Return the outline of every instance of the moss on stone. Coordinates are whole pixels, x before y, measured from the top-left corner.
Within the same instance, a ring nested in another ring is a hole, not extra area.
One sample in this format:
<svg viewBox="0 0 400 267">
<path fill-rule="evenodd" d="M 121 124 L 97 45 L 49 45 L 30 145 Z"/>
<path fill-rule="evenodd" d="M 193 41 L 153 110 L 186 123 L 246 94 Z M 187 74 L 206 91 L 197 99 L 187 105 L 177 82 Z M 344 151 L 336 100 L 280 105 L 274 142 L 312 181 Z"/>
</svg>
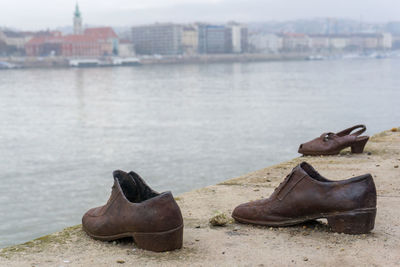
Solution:
<svg viewBox="0 0 400 267">
<path fill-rule="evenodd" d="M 66 228 L 62 231 L 40 237 L 22 244 L 17 245 L 4 248 L 0 250 L 0 257 L 10 258 L 13 254 L 25 251 L 31 251 L 37 253 L 43 251 L 48 245 L 61 244 L 65 244 L 72 236 L 77 234 L 82 231 L 81 229 L 81 225 L 77 225 L 70 227 Z"/>
<path fill-rule="evenodd" d="M 209 223 L 213 226 L 224 226 L 230 222 L 230 220 L 225 213 L 217 213 L 216 215 L 211 218 L 210 217 Z"/>
</svg>

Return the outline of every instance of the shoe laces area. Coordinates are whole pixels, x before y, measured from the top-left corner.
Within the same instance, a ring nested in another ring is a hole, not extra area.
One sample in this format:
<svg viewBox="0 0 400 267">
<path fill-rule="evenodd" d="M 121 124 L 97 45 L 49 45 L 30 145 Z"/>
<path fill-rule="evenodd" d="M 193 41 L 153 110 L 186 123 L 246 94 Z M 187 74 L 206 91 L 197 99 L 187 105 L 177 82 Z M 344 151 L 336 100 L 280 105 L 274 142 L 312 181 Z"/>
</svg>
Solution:
<svg viewBox="0 0 400 267">
<path fill-rule="evenodd" d="M 274 190 L 274 192 L 281 189 L 287 182 L 292 176 L 294 173 L 295 168 L 292 169 L 292 170 L 279 185 Z"/>
</svg>

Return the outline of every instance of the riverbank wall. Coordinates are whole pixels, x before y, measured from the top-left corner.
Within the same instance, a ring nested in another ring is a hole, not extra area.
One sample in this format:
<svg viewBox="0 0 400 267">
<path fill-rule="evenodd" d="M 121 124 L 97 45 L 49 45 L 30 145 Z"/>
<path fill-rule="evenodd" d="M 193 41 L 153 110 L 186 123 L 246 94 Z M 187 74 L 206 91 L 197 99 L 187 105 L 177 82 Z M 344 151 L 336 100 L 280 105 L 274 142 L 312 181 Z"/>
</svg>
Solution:
<svg viewBox="0 0 400 267">
<path fill-rule="evenodd" d="M 147 56 L 139 57 L 140 63 L 144 65 L 161 64 L 196 64 L 219 63 L 246 62 L 280 61 L 306 60 L 311 55 L 304 53 L 289 53 L 285 54 L 226 54 L 204 55 L 182 56 Z M 13 57 L 11 58 L 0 58 L 0 61 L 8 62 L 22 68 L 65 68 L 69 67 L 69 58 L 55 57 L 42 57 L 44 58 L 22 57 L 17 58 Z M 103 66 L 112 67 L 111 65 L 106 64 Z"/>
<path fill-rule="evenodd" d="M 93 240 L 84 233 L 79 225 L 25 243 L 0 250 L 0 266 L 225 266 L 398 266 L 400 259 L 400 170 L 400 128 L 394 128 L 371 137 L 363 154 L 352 154 L 346 149 L 336 156 L 312 157 L 301 157 L 213 185 L 182 194 L 176 197 L 183 214 L 185 227 L 183 248 L 175 251 L 159 253 L 142 250 L 136 247 L 132 240 L 123 240 L 108 242 Z M 244 202 L 268 197 L 291 170 L 302 161 L 306 161 L 313 165 L 321 174 L 329 179 L 338 180 L 369 173 L 373 176 L 377 189 L 378 200 L 375 227 L 371 233 L 360 235 L 350 235 L 333 233 L 325 221 L 313 221 L 294 226 L 274 228 L 239 224 L 230 219 L 230 215 L 235 206 Z M 225 214 L 229 222 L 224 226 L 212 226 L 208 221 L 217 214 Z"/>
</svg>

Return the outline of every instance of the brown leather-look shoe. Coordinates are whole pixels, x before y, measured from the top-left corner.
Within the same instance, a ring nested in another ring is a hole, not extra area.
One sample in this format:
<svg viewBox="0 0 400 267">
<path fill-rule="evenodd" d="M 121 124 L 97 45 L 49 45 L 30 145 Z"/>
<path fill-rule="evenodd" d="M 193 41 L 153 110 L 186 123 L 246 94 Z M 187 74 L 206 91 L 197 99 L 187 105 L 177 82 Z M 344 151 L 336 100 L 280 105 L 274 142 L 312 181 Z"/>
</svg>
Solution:
<svg viewBox="0 0 400 267">
<path fill-rule="evenodd" d="M 370 174 L 367 174 L 345 180 L 337 181 L 331 181 L 321 176 L 312 166 L 304 162 L 294 168 L 292 171 L 285 179 L 275 190 L 269 198 L 246 203 L 240 205 L 234 209 L 232 216 L 237 222 L 269 226 L 288 226 L 293 225 L 307 221 L 322 218 L 326 218 L 331 229 L 335 232 L 350 234 L 361 234 L 370 232 L 374 227 L 376 211 L 376 191 L 373 179 Z"/>
<path fill-rule="evenodd" d="M 82 219 L 82 226 L 84 231 L 93 238 L 106 241 L 118 239 L 125 237 L 132 237 L 137 246 L 144 249 L 158 252 L 178 249 L 182 247 L 183 232 L 183 221 L 180 209 L 170 192 L 158 193 L 152 190 L 143 180 L 140 176 L 133 172 L 128 173 L 118 170 L 113 172 L 114 180 L 111 195 L 108 201 L 105 205 L 91 209 L 85 213 Z"/>
<path fill-rule="evenodd" d="M 328 132 L 330 133 L 324 133 L 319 137 L 308 142 L 300 145 L 298 152 L 304 155 L 334 155 L 339 154 L 342 149 L 349 147 L 351 147 L 352 153 L 362 153 L 367 142 L 370 136 L 360 136 L 366 129 L 366 125 L 357 125 L 350 128 L 344 130 L 340 132 L 336 133 Z M 351 132 L 358 128 L 362 128 L 354 133 Z"/>
</svg>

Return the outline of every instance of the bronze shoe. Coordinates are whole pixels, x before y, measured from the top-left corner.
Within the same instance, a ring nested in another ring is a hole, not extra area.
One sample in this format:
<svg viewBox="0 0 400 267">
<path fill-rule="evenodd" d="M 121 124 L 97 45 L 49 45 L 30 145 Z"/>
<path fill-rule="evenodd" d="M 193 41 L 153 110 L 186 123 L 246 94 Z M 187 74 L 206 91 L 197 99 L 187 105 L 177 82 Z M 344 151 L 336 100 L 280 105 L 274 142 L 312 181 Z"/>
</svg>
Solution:
<svg viewBox="0 0 400 267">
<path fill-rule="evenodd" d="M 118 239 L 126 237 L 132 237 L 137 246 L 144 249 L 158 252 L 178 249 L 182 247 L 183 232 L 183 221 L 180 209 L 170 192 L 158 193 L 152 190 L 143 180 L 139 175 L 133 172 L 128 173 L 118 170 L 113 172 L 114 180 L 111 195 L 108 201 L 105 205 L 91 209 L 85 213 L 82 219 L 82 226 L 84 231 L 93 238 L 106 241 Z"/>
<path fill-rule="evenodd" d="M 331 181 L 321 176 L 312 166 L 304 162 L 294 168 L 292 171 L 285 179 L 275 190 L 269 198 L 246 203 L 240 205 L 233 211 L 232 216 L 237 222 L 269 226 L 286 226 L 293 225 L 307 221 L 322 218 L 326 218 L 331 229 L 335 232 L 350 234 L 361 234 L 370 232 L 374 227 L 376 211 L 376 190 L 372 176 L 367 174 L 340 181 Z"/>
<path fill-rule="evenodd" d="M 324 133 L 319 137 L 308 142 L 300 145 L 298 152 L 304 155 L 334 155 L 339 154 L 342 149 L 349 147 L 351 147 L 352 153 L 362 153 L 367 142 L 370 136 L 360 136 L 366 129 L 366 125 L 357 125 L 337 133 L 327 132 L 329 133 Z M 354 130 L 360 128 L 361 129 L 353 133 Z"/>
</svg>

